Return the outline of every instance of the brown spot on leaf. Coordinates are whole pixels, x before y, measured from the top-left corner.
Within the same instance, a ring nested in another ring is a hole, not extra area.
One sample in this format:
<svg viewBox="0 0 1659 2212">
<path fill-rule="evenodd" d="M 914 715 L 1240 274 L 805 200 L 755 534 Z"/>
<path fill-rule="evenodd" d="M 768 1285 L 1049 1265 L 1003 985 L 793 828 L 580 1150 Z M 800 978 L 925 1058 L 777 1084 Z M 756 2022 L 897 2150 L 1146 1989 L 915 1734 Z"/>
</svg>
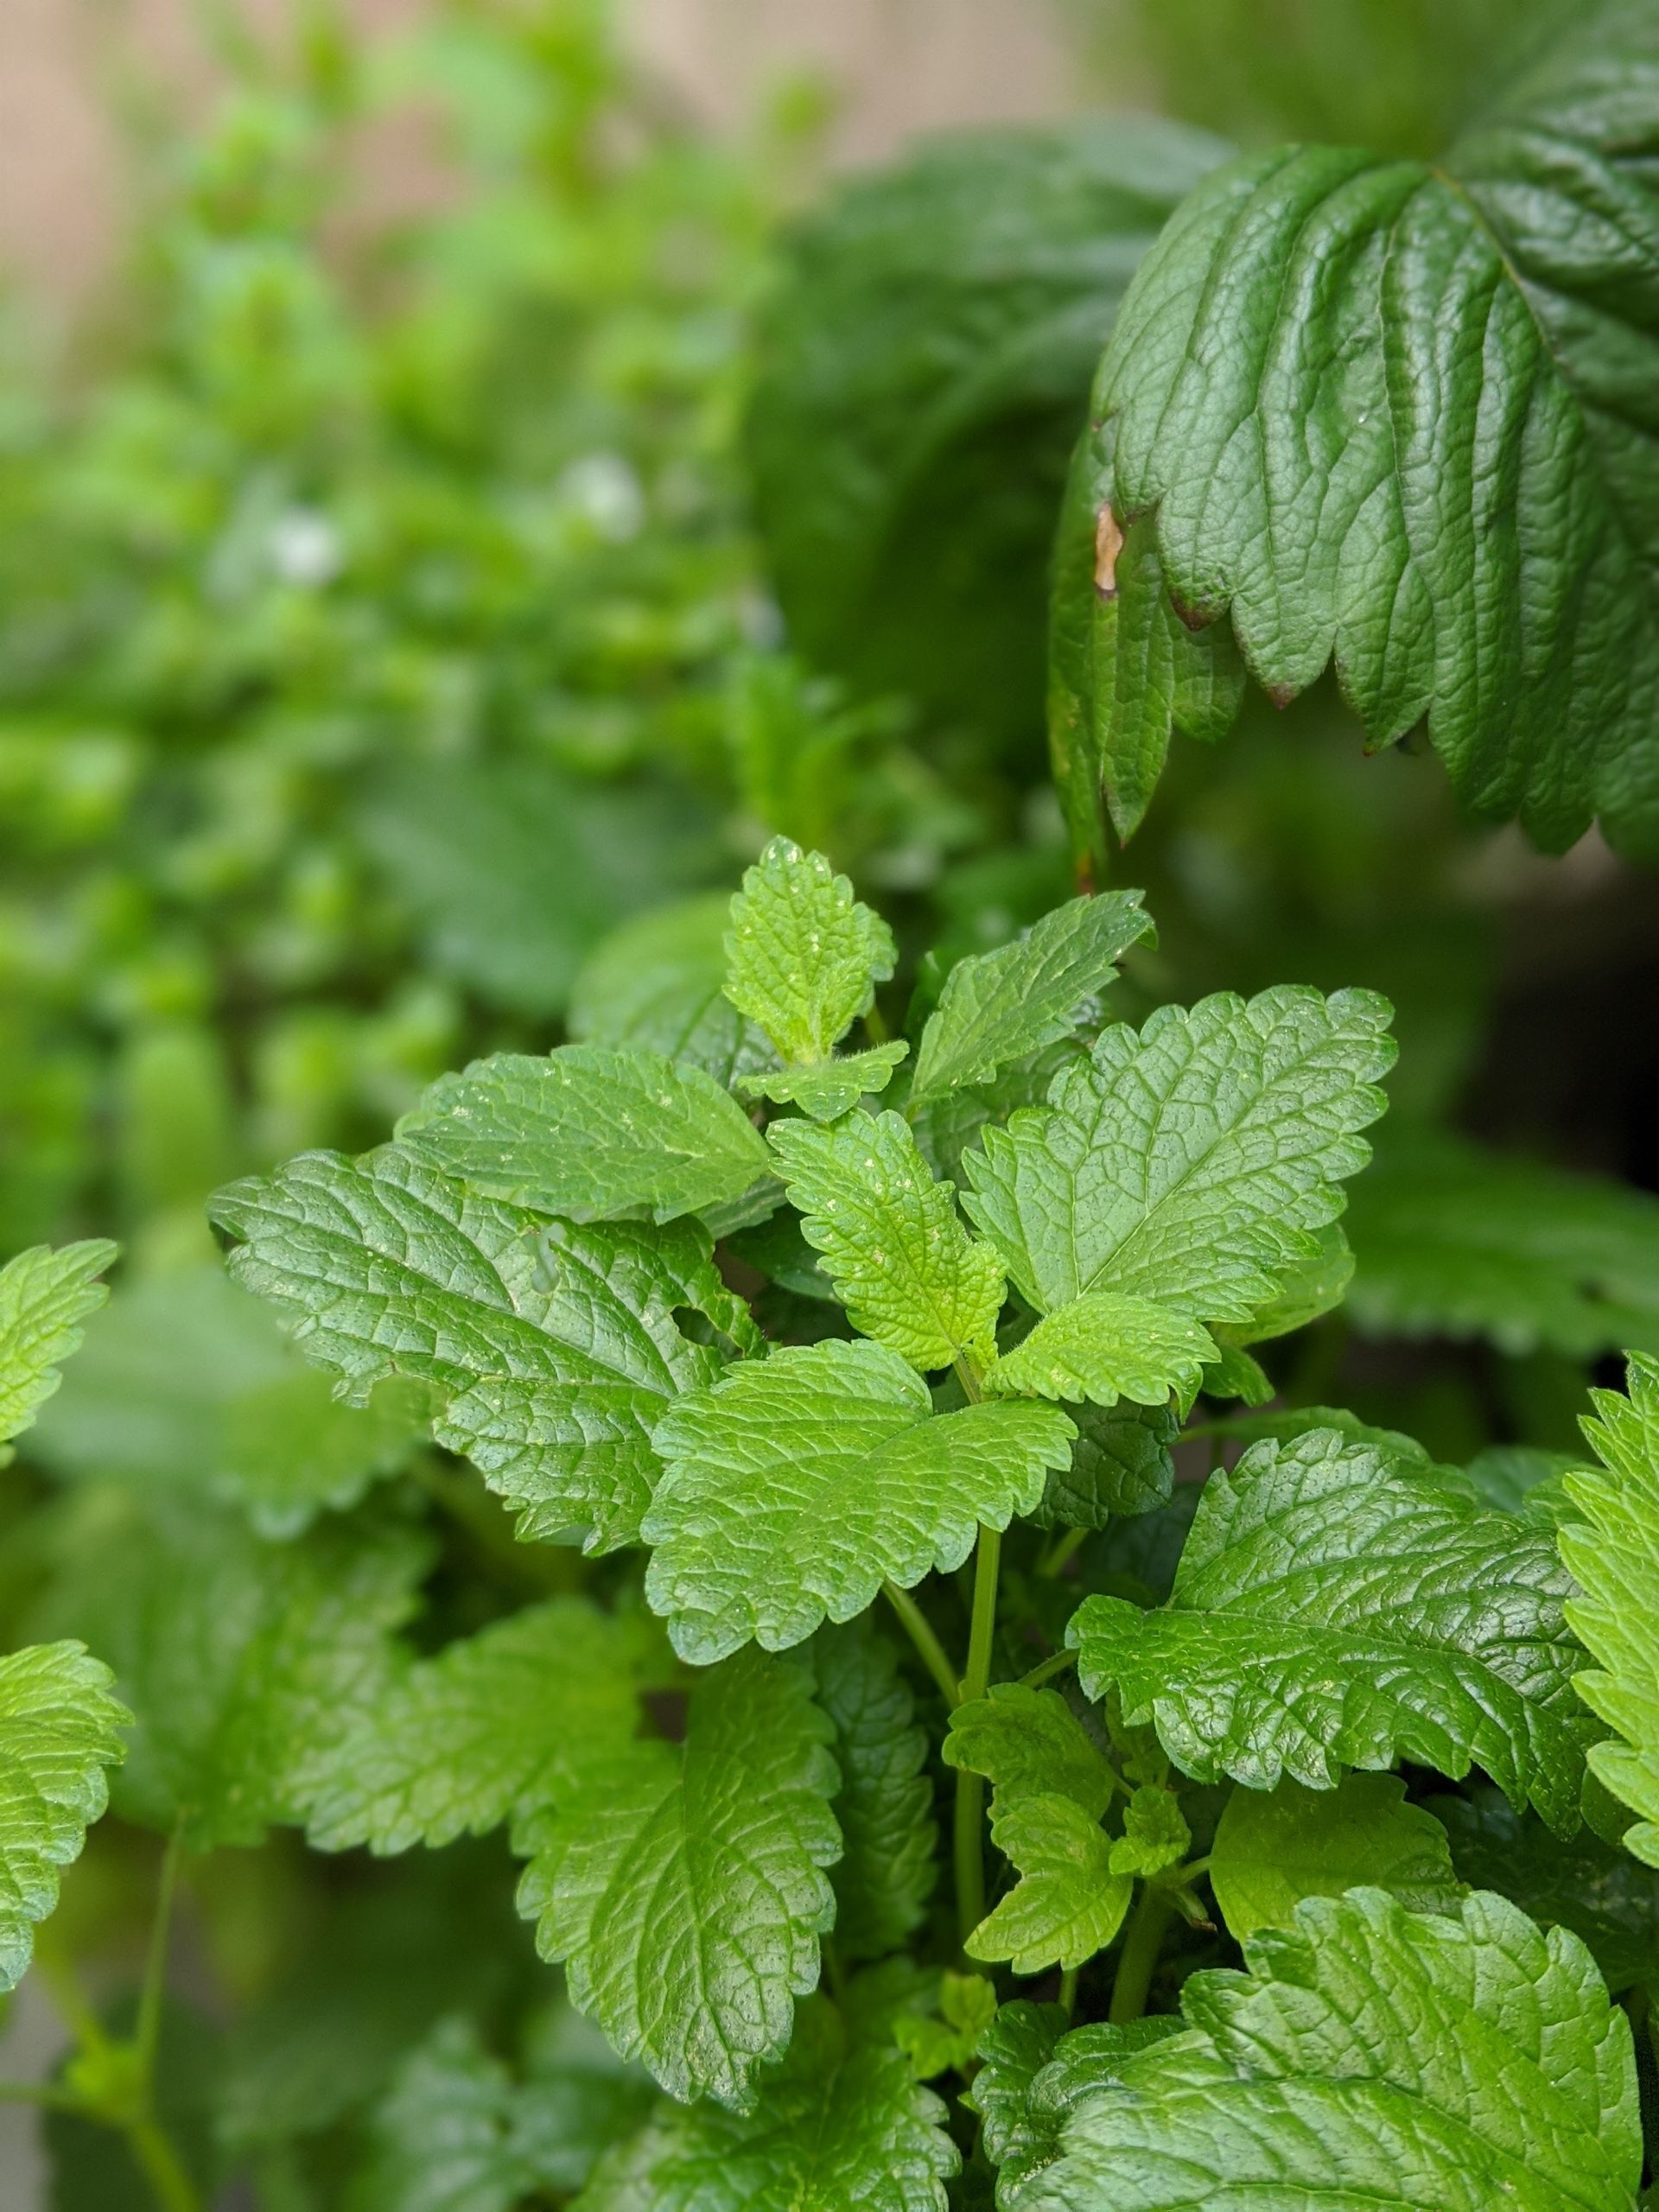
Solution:
<svg viewBox="0 0 1659 2212">
<path fill-rule="evenodd" d="M 1297 686 L 1293 683 L 1270 683 L 1264 686 L 1268 696 L 1274 707 L 1281 710 L 1287 709 L 1294 700 L 1298 695 Z"/>
<path fill-rule="evenodd" d="M 1099 509 L 1096 522 L 1094 582 L 1097 594 L 1103 598 L 1114 597 L 1116 588 L 1116 566 L 1124 543 L 1124 535 L 1110 505 L 1107 503 Z"/>
</svg>

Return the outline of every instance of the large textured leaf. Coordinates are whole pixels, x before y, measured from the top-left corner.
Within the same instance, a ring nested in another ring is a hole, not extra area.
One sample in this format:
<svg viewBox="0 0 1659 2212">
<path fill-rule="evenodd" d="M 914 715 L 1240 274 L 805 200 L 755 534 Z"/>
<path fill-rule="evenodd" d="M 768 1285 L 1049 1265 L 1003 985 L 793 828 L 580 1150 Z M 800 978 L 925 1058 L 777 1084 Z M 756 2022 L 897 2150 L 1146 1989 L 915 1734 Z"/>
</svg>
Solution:
<svg viewBox="0 0 1659 2212">
<path fill-rule="evenodd" d="M 612 1772 L 585 1783 L 557 1812 L 527 1823 L 520 1843 L 533 1853 L 520 1890 L 521 1909 L 536 1920 L 542 1955 L 565 1963 L 570 1994 L 626 2057 L 638 2057 L 673 2095 L 711 2095 L 736 2111 L 753 2107 L 759 2065 L 780 2053 L 790 2035 L 794 2000 L 817 1985 L 820 1936 L 833 1924 L 836 1901 L 823 1869 L 837 1858 L 841 1843 L 830 1803 L 837 1785 L 830 1721 L 811 1702 L 810 1674 L 798 1663 L 747 1652 L 701 1679 L 690 1696 L 683 1744 L 619 1745 Z"/>
<path fill-rule="evenodd" d="M 1583 1591 L 1568 1606 L 1568 1618 L 1599 1664 L 1577 1679 L 1580 1694 L 1621 1739 L 1596 1745 L 1590 1760 L 1599 1779 L 1640 1818 L 1624 1836 L 1625 1846 L 1649 1865 L 1659 1866 L 1659 1359 L 1633 1355 L 1627 1369 L 1628 1398 L 1604 1389 L 1592 1393 L 1598 1416 L 1585 1422 L 1586 1433 L 1605 1471 L 1568 1476 L 1566 1488 L 1584 1520 L 1566 1521 L 1558 1535 L 1561 1556 Z"/>
<path fill-rule="evenodd" d="M 521 1511 L 520 1534 L 550 1537 L 575 1526 L 590 1529 L 589 1549 L 633 1541 L 658 1470 L 650 1433 L 670 1400 L 719 1373 L 719 1352 L 686 1339 L 673 1320 L 676 1308 L 694 1307 L 726 1329 L 747 1323 L 711 1267 L 707 1232 L 690 1222 L 658 1230 L 626 1223 L 578 1227 L 476 1196 L 389 1147 L 354 1162 L 328 1153 L 301 1155 L 269 1179 L 246 1179 L 217 1194 L 213 1217 L 241 1243 L 230 1261 L 233 1274 L 284 1313 L 306 1357 L 334 1371 L 346 1394 L 360 1401 L 380 1376 L 400 1373 L 435 1385 L 447 1402 L 432 1425 L 439 1442 L 473 1459 L 492 1486 Z"/>
<path fill-rule="evenodd" d="M 734 1366 L 721 1381 L 673 1406 L 654 1434 L 665 1471 L 643 1529 L 655 1549 L 645 1583 L 650 1604 L 669 1618 L 675 1647 L 693 1663 L 708 1663 L 753 1637 L 770 1650 L 802 1642 L 825 1618 L 843 1622 L 869 1605 L 886 1578 L 908 1588 L 931 1570 L 952 1571 L 969 1556 L 981 1524 L 1001 1528 L 1040 1499 L 1047 1470 L 1065 1464 L 1073 1428 L 1058 1409 L 1014 1402 L 973 1405 L 934 1419 L 927 1387 L 896 1354 L 876 1344 L 830 1341 Z"/>
<path fill-rule="evenodd" d="M 932 1785 L 925 1772 L 928 1738 L 917 1719 L 913 1698 L 896 1664 L 894 1652 L 866 1616 L 836 1630 L 821 1630 L 811 1648 L 818 1703 L 835 1727 L 832 1749 L 842 1779 L 834 1806 L 844 1847 L 832 1877 L 836 1895 L 836 1946 L 842 1960 L 880 1959 L 899 1949 L 922 1921 L 935 1884 L 937 1829 L 932 1810 Z"/>
<path fill-rule="evenodd" d="M 1070 901 L 1040 918 L 1027 935 L 987 953 L 969 956 L 953 965 L 922 1033 L 910 1097 L 914 1107 L 968 1084 L 986 1084 L 1002 1068 L 1066 1037 L 1116 977 L 1118 960 L 1132 944 L 1154 934 L 1139 892 L 1127 890 Z"/>
<path fill-rule="evenodd" d="M 1263 1931 L 1245 1944 L 1249 1973 L 1200 1972 L 1184 1984 L 1181 2005 L 1192 2032 L 1102 2067 L 1099 2089 L 1076 2107 L 1058 2160 L 1041 2171 L 1019 2201 L 1032 2212 L 1183 2212 L 1200 2205 L 1208 2212 L 1344 2212 L 1360 2205 L 1411 2212 L 1486 2212 L 1499 2203 L 1530 2212 L 1632 2212 L 1642 2171 L 1642 2139 L 1630 2037 L 1583 1946 L 1560 1929 L 1546 1936 L 1501 1897 L 1477 1892 L 1455 1919 L 1411 1914 L 1382 1891 L 1359 1889 L 1344 1898 L 1306 1901 L 1290 1930 Z"/>
<path fill-rule="evenodd" d="M 263 1535 L 297 1534 L 322 1510 L 346 1510 L 404 1462 L 421 1428 L 420 1386 L 390 1382 L 375 1389 L 364 1409 L 336 1401 L 327 1376 L 302 1359 L 270 1309 L 227 1280 L 221 1265 L 209 1262 L 124 1281 L 108 1309 L 92 1325 L 86 1346 L 41 1421 L 38 1450 L 53 1469 L 92 1478 L 116 1477 L 151 1493 L 173 1487 L 241 1505 Z"/>
<path fill-rule="evenodd" d="M 1015 2212 L 1025 2183 L 1058 2156 L 1065 2120 L 1078 2100 L 1097 2087 L 1116 2065 L 1184 2028 L 1180 2020 L 1157 2015 L 1123 2024 L 1098 2023 L 1067 2032 L 1067 2015 L 1060 2005 L 1021 2001 L 1002 2005 L 980 2042 L 982 2065 L 964 2101 L 982 2115 L 984 2152 L 997 2169 L 995 2201 L 1000 2212 Z"/>
<path fill-rule="evenodd" d="M 1437 1796 L 1425 1808 L 1446 1827 L 1458 1874 L 1475 1888 L 1499 1890 L 1543 1926 L 1565 1925 L 1587 1945 L 1615 1996 L 1633 1986 L 1659 1989 L 1659 1872 L 1584 1826 L 1570 1839 L 1557 1838 L 1531 1814 L 1517 1814 L 1497 1789 L 1486 1787 L 1465 1796 Z"/>
<path fill-rule="evenodd" d="M 852 1116 L 828 1128 L 798 1121 L 778 1123 L 770 1133 L 791 1202 L 801 1211 L 803 1235 L 817 1250 L 855 1326 L 924 1372 L 942 1369 L 966 1353 L 983 1363 L 994 1354 L 995 1324 L 1006 1295 L 1003 1268 L 994 1248 L 968 1236 L 957 1211 L 953 1185 L 934 1180 L 906 1122 L 895 1113 Z"/>
<path fill-rule="evenodd" d="M 1188 200 L 1136 276 L 1100 370 L 1072 534 L 1088 540 L 1153 512 L 1164 588 L 1193 623 L 1228 620 L 1253 673 L 1280 699 L 1306 689 L 1330 661 L 1374 744 L 1390 743 L 1423 720 L 1461 796 L 1482 814 L 1519 817 L 1546 847 L 1563 848 L 1599 814 L 1613 842 L 1633 853 L 1659 854 L 1659 203 L 1650 160 L 1659 133 L 1659 22 L 1643 0 L 1603 0 L 1433 168 L 1346 149 L 1292 146 L 1223 169 Z M 1129 688 L 1103 683 L 1091 708 L 1119 825 L 1132 829 L 1147 795 L 1146 720 Z M 1108 596 L 1098 602 L 1120 656 L 1149 632 Z"/>
<path fill-rule="evenodd" d="M 578 2205 L 583 2212 L 945 2212 L 944 2182 L 960 2164 L 941 2099 L 915 2081 L 883 2009 L 871 2006 L 861 1983 L 853 1984 L 843 2010 L 817 1995 L 801 2005 L 792 2043 L 778 2069 L 764 2076 L 753 2111 L 739 2115 L 705 2103 L 689 2112 L 664 2111 L 636 2140 L 604 2161 Z"/>
<path fill-rule="evenodd" d="M 1056 1077 L 1046 1107 L 1016 1112 L 1005 1130 L 987 1128 L 982 1152 L 965 1154 L 967 1211 L 1001 1250 L 1016 1286 L 1042 1313 L 1097 1290 L 1143 1296 L 1196 1319 L 1245 1321 L 1274 1294 L 1281 1274 L 1319 1249 L 1314 1236 L 1342 1211 L 1340 1181 L 1364 1166 L 1370 1148 L 1358 1135 L 1383 1109 L 1375 1082 L 1393 1060 L 1387 1003 L 1372 994 L 1279 987 L 1247 1002 L 1228 994 L 1156 1013 L 1139 1033 L 1126 1024 L 1106 1028 L 1089 1057 Z"/>
<path fill-rule="evenodd" d="M 1088 1402 L 1109 1409 L 1122 1398 L 1148 1408 L 1175 1399 L 1188 1405 L 1197 1394 L 1205 1365 L 1218 1357 L 1217 1344 L 1200 1324 L 1145 1299 L 1105 1290 L 1085 1293 L 1041 1321 L 1019 1345 L 998 1359 L 983 1378 L 988 1394 Z"/>
<path fill-rule="evenodd" d="M 662 1677 L 667 1661 L 658 1627 L 645 1616 L 606 1616 L 584 1598 L 568 1597 L 533 1607 L 452 1644 L 434 1659 L 403 1661 L 382 1693 L 306 1770 L 302 1786 L 311 1841 L 325 1850 L 365 1844 L 378 1853 L 400 1852 L 417 1841 L 436 1847 L 537 1811 L 603 1769 L 637 1730 L 641 1683 Z"/>
<path fill-rule="evenodd" d="M 1357 1262 L 1348 1307 L 1360 1326 L 1374 1335 L 1484 1336 L 1514 1356 L 1544 1346 L 1573 1357 L 1592 1357 L 1623 1347 L 1659 1351 L 1659 1199 L 1623 1185 L 1501 1155 L 1452 1135 L 1402 1129 L 1379 1146 L 1374 1168 L 1356 1185 L 1348 1225 Z"/>
<path fill-rule="evenodd" d="M 983 728 L 1030 731 L 1040 720 L 1043 579 L 1065 456 L 1081 421 L 1093 365 L 1128 276 L 1173 207 L 1227 149 L 1217 141 L 1170 124 L 1121 118 L 1035 130 L 983 131 L 931 145 L 899 168 L 855 183 L 794 238 L 786 276 L 761 329 L 761 382 L 749 422 L 749 446 L 773 578 L 793 635 L 810 654 L 873 687 L 915 692 Z"/>
<path fill-rule="evenodd" d="M 827 860 L 779 836 L 747 872 L 731 907 L 725 993 L 734 1007 L 766 1033 L 787 1063 L 810 1066 L 824 1061 L 849 1027 L 871 1007 L 874 983 L 892 976 L 896 956 L 892 931 L 880 916 L 855 897 L 849 878 L 835 874 Z"/>
<path fill-rule="evenodd" d="M 108 1794 L 105 1770 L 119 1762 L 124 1753 L 119 1730 L 131 1717 L 112 1695 L 111 1670 L 76 1643 L 35 1645 L 0 1659 L 0 1993 L 14 1987 L 30 1962 L 34 1927 L 51 1912 L 57 1901 L 60 1870 L 79 1855 L 86 1830 L 105 1809 Z"/>
<path fill-rule="evenodd" d="M 1406 1801 L 1403 1783 L 1394 1776 L 1351 1773 L 1332 1791 L 1313 1791 L 1287 1778 L 1269 1793 L 1236 1788 L 1217 1827 L 1209 1878 L 1230 1932 L 1241 1942 L 1265 1926 L 1291 1927 L 1298 1904 L 1310 1896 L 1338 1896 L 1357 1886 L 1384 1889 L 1415 1912 L 1453 1911 L 1462 1892 L 1453 1873 L 1445 1830 L 1433 1815 Z"/>
<path fill-rule="evenodd" d="M 601 942 L 583 965 L 572 988 L 567 1026 L 576 1040 L 663 1053 L 671 1059 L 702 1068 L 724 1085 L 776 1065 L 776 1052 L 760 1028 L 738 1012 L 725 995 L 725 938 L 731 900 L 724 894 L 713 893 L 652 909 L 621 925 Z"/>
<path fill-rule="evenodd" d="M 1211 1475 L 1192 1522 L 1168 1605 L 1148 1614 L 1114 1597 L 1085 1600 L 1067 1635 L 1080 1649 L 1080 1678 L 1091 1696 L 1116 1684 L 1131 1722 L 1153 1721 L 1170 1757 L 1198 1780 L 1226 1774 L 1254 1789 L 1273 1788 L 1285 1773 L 1316 1789 L 1334 1787 L 1339 1764 L 1378 1769 L 1410 1757 L 1457 1777 L 1478 1763 L 1516 1802 L 1529 1798 L 1554 1827 L 1576 1825 L 1585 1746 L 1596 1730 L 1572 1688 L 1580 1653 L 1564 1618 L 1570 1586 L 1546 1525 L 1478 1510 L 1412 1463 L 1325 1429 L 1283 1446 L 1256 1444 L 1232 1472 Z"/>
<path fill-rule="evenodd" d="M 34 1421 L 41 1407 L 60 1386 L 60 1364 L 81 1343 L 81 1322 L 105 1301 L 108 1291 L 95 1279 L 114 1260 L 116 1246 L 96 1239 L 54 1250 L 42 1245 L 18 1254 L 0 1270 L 0 1465 L 10 1456 L 6 1446 Z"/>
<path fill-rule="evenodd" d="M 197 1500 L 159 1499 L 147 1513 L 128 1495 L 105 1496 L 98 1519 L 77 1529 L 67 1563 L 44 1605 L 47 1620 L 98 1643 L 138 1725 L 115 1795 L 119 1813 L 163 1830 L 180 1825 L 193 1849 L 261 1842 L 270 1824 L 302 1820 L 310 1770 L 384 1691 L 395 1659 L 391 1636 L 415 1610 L 415 1589 L 429 1560 L 426 1541 L 406 1527 L 379 1530 L 357 1518 L 334 1518 L 292 1542 L 262 1541 L 238 1513 Z"/>
<path fill-rule="evenodd" d="M 575 1044 L 542 1058 L 501 1053 L 437 1081 L 397 1128 L 399 1147 L 428 1166 L 465 1181 L 476 1192 L 543 1212 L 583 1219 L 646 1213 L 659 1223 L 736 1199 L 772 1170 L 765 1142 L 729 1092 L 702 1070 L 647 1051 Z"/>
</svg>

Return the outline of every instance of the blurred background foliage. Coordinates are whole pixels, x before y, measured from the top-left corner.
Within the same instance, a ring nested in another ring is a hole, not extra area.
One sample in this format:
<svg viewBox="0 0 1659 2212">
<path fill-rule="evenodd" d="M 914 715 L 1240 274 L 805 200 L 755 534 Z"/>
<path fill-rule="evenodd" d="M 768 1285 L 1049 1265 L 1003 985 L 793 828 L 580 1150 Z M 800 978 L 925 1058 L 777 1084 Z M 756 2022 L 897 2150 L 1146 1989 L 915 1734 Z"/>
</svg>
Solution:
<svg viewBox="0 0 1659 2212">
<path fill-rule="evenodd" d="M 505 1519 L 414 1443 L 407 1408 L 347 1414 L 216 1266 L 200 1211 L 213 1185 L 308 1146 L 374 1143 L 432 1076 L 486 1049 L 545 1046 L 600 1021 L 644 944 L 707 953 L 709 901 L 774 830 L 827 850 L 899 924 L 910 959 L 1000 943 L 1071 889 L 1043 737 L 1043 575 L 1061 475 L 1116 298 L 1170 206 L 1233 143 L 1301 134 L 1432 151 L 1554 0 L 1054 0 L 1077 49 L 1142 81 L 1180 124 L 1084 123 L 918 154 L 897 179 L 825 191 L 820 92 L 789 85 L 737 134 L 699 130 L 628 54 L 604 0 L 434 0 L 410 35 L 365 44 L 323 0 L 296 1 L 268 38 L 219 10 L 222 88 L 204 119 L 133 79 L 133 236 L 119 283 L 68 345 L 48 344 L 14 296 L 0 338 L 0 1252 L 94 1230 L 124 1239 L 118 1294 L 0 1495 L 0 1605 L 9 1637 L 98 1618 L 144 1499 L 281 1544 L 404 1471 L 388 1508 L 449 1528 L 426 1630 L 434 1638 L 561 1580 L 566 1554 L 515 1554 Z M 1221 747 L 1179 746 L 1147 828 L 1115 866 L 1147 890 L 1160 944 L 1134 960 L 1118 1011 L 1287 980 L 1380 987 L 1401 1008 L 1391 1127 L 1441 1144 L 1465 1135 L 1654 1189 L 1659 950 L 1654 888 L 1590 839 L 1560 862 L 1459 819 L 1437 764 L 1407 747 L 1372 760 L 1329 689 L 1279 715 L 1259 697 Z M 283 1835 L 194 1870 L 192 1986 L 163 2043 L 178 2129 L 205 2177 L 251 2171 L 270 2212 L 340 2202 L 376 2098 L 432 2023 L 457 2007 L 593 2104 L 631 2095 L 529 1961 L 493 1846 L 380 1865 L 313 1860 Z M 1364 1298 L 1363 1239 L 1355 1305 L 1268 1361 L 1294 1397 L 1349 1402 L 1462 1459 L 1489 1440 L 1569 1448 L 1587 1373 L 1612 1342 L 1659 1344 L 1659 1256 L 1650 1217 L 1614 1203 L 1585 1274 L 1617 1338 L 1573 1312 L 1445 1332 Z M 117 2009 L 138 1958 L 155 1871 L 150 1840 L 116 1821 L 97 1829 L 41 1948 L 48 1975 L 79 1956 Z M 108 2212 L 145 2201 L 119 2147 L 54 2121 L 54 2205 Z M 389 212 L 374 195 L 375 134 L 401 123 L 420 130 L 434 185 L 423 206 Z M 1530 1209 L 1540 1269 L 1579 1265 L 1585 1211 Z M 648 938 L 616 930 L 667 900 L 691 902 Z"/>
</svg>

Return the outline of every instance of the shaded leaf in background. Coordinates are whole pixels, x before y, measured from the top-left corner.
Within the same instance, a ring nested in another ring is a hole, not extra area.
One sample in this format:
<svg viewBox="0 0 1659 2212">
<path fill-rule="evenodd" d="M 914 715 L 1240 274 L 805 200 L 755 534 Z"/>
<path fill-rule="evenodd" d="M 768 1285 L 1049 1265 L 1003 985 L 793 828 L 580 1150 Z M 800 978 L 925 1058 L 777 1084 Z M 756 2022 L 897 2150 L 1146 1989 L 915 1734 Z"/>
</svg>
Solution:
<svg viewBox="0 0 1659 2212">
<path fill-rule="evenodd" d="M 730 898 L 721 893 L 653 907 L 608 934 L 587 959 L 573 983 L 567 1020 L 573 1039 L 614 1047 L 652 1051 L 702 1069 L 724 1085 L 775 1066 L 778 1054 L 759 1026 L 740 1014 L 725 995 L 725 935 L 729 925 Z"/>
<path fill-rule="evenodd" d="M 899 1949 L 922 1922 L 938 1877 L 932 1783 L 926 1772 L 928 1739 L 892 1647 L 867 1615 L 838 1628 L 820 1630 L 811 1646 L 817 1703 L 834 1726 L 833 1752 L 841 1777 L 834 1807 L 844 1847 L 830 1874 L 837 1898 L 835 1939 L 838 1956 L 849 1960 L 880 1959 Z"/>
<path fill-rule="evenodd" d="M 1043 1497 L 1032 1516 L 1039 1525 L 1101 1529 L 1115 1516 L 1132 1516 L 1153 1511 L 1169 1502 L 1174 1483 L 1171 1450 L 1181 1430 L 1179 1416 L 1168 1404 L 1147 1408 L 1122 1404 L 1109 1409 L 1084 1404 L 1071 1414 L 1077 1431 L 1069 1465 L 1051 1474 Z"/>
<path fill-rule="evenodd" d="M 1291 1927 L 1297 1905 L 1306 1897 L 1335 1897 L 1359 1886 L 1386 1890 L 1413 1912 L 1455 1912 L 1461 1897 L 1443 1828 L 1430 1813 L 1406 1801 L 1404 1783 L 1394 1776 L 1354 1772 L 1345 1775 L 1334 1790 L 1314 1791 L 1291 1779 L 1282 1780 L 1270 1793 L 1235 1787 L 1218 1824 L 1212 1846 L 1210 1879 L 1230 1933 L 1241 1942 L 1263 1927 Z"/>
</svg>

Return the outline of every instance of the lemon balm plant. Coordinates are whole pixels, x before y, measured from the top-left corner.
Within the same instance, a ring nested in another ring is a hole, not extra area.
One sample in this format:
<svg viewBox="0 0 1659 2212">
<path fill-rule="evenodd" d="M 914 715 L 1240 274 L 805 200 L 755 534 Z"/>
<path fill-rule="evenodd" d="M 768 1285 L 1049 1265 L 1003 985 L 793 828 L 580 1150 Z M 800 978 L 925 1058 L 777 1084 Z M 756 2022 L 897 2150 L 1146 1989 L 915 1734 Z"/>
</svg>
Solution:
<svg viewBox="0 0 1659 2212">
<path fill-rule="evenodd" d="M 875 995 L 896 961 L 889 930 L 821 857 L 775 841 L 734 899 L 723 972 L 654 995 L 602 1040 L 486 1060 L 439 1083 L 376 1153 L 307 1154 L 214 1200 L 233 1268 L 356 1400 L 397 1380 L 424 1392 L 434 1440 L 508 1504 L 549 1592 L 434 1646 L 409 1634 L 423 1541 L 391 1494 L 297 1547 L 223 1643 L 213 1723 L 152 1701 L 141 1790 L 198 1847 L 302 1821 L 317 1849 L 394 1853 L 505 1827 L 537 1948 L 628 2072 L 573 2155 L 557 2064 L 512 2077 L 462 2020 L 440 2023 L 389 2093 L 353 2202 L 405 2205 L 420 2166 L 464 2130 L 473 2203 L 512 2206 L 554 2175 L 579 2175 L 584 2212 L 627 2205 L 936 2205 L 957 2172 L 1018 2206 L 1217 2202 L 1247 2180 L 1270 2202 L 1635 2203 L 1643 2162 L 1632 2031 L 1587 1948 L 1606 1928 L 1544 1897 L 1565 1858 L 1620 1897 L 1611 1800 L 1594 1796 L 1587 1758 L 1621 1789 L 1641 1759 L 1640 1651 L 1604 1646 L 1592 1556 L 1652 1479 L 1643 1431 L 1611 1404 L 1610 1482 L 1501 1510 L 1469 1474 L 1336 1409 L 1267 1410 L 1266 1347 L 1340 1300 L 1349 1264 L 1339 1220 L 1393 1054 L 1383 1001 L 1291 987 L 1111 1020 L 1114 976 L 1151 936 L 1137 893 L 1074 900 L 1016 943 L 923 980 L 895 1036 Z M 181 1588 L 119 1656 L 153 1700 L 194 1599 Z M 1253 1440 L 1201 1486 L 1188 1479 L 1220 1433 Z M 174 1538 L 175 1572 L 227 1573 L 198 1538 Z M 1569 1518 L 1592 1597 L 1577 1599 L 1555 1535 Z M 1590 1683 L 1575 1618 L 1610 1671 Z M 1599 1712 L 1637 1738 L 1613 1759 Z M 1460 1879 L 1509 1853 L 1505 1881 Z"/>
</svg>

